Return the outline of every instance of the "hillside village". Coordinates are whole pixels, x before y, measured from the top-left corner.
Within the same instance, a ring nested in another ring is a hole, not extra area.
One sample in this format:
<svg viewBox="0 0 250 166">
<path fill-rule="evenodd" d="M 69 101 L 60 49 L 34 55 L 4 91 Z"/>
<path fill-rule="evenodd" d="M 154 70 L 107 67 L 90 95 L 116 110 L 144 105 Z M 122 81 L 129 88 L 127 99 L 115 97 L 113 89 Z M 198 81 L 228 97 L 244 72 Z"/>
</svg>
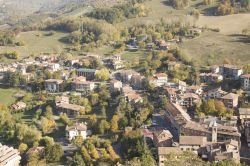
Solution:
<svg viewBox="0 0 250 166">
<path fill-rule="evenodd" d="M 221 34 L 221 29 L 197 24 L 202 11 L 202 17 L 234 14 L 238 12 L 249 14 L 250 3 L 244 0 L 235 2 L 223 1 L 214 2 L 206 1 L 173 0 L 169 1 L 155 0 L 104 1 L 94 0 L 80 2 L 75 1 L 65 1 L 57 7 L 50 4 L 52 8 L 44 9 L 24 17 L 10 17 L 6 20 L 1 20 L 0 10 L 0 22 L 6 23 L 0 31 L 0 166 L 42 166 L 46 165 L 89 166 L 189 166 L 237 166 L 250 165 L 250 98 L 249 29 L 240 29 L 241 34 Z M 179 17 L 174 21 L 169 19 L 169 15 L 171 19 Z M 105 7 L 97 6 L 105 3 Z M 193 22 L 186 19 L 192 17 Z M 200 52 L 204 52 L 202 58 Z M 190 46 L 189 50 L 184 48 Z M 223 45 L 220 40 L 224 40 Z"/>
<path fill-rule="evenodd" d="M 58 56 L 48 55 L 41 55 L 35 58 L 31 58 L 7 65 L 2 64 L 0 70 L 2 81 L 2 85 L 9 86 L 18 86 L 29 91 L 35 91 L 32 98 L 36 96 L 43 97 L 34 103 L 33 99 L 27 101 L 25 96 L 9 107 L 9 111 L 13 114 L 17 114 L 21 112 L 25 112 L 37 107 L 41 108 L 47 105 L 45 114 L 51 114 L 47 123 L 55 123 L 56 117 L 62 118 L 66 126 L 64 130 L 60 130 L 63 136 L 54 139 L 55 142 L 60 144 L 63 148 L 64 154 L 70 154 L 78 151 L 77 141 L 83 141 L 94 136 L 96 132 L 96 128 L 89 123 L 91 119 L 85 120 L 81 118 L 89 114 L 94 119 L 91 114 L 91 109 L 94 110 L 96 106 L 91 104 L 95 97 L 99 93 L 104 93 L 109 96 L 106 100 L 107 102 L 105 106 L 97 106 L 97 109 L 101 109 L 101 115 L 111 114 L 109 108 L 117 106 L 120 109 L 122 103 L 127 104 L 135 109 L 139 109 L 148 102 L 153 103 L 152 111 L 140 116 L 147 116 L 142 118 L 148 119 L 146 123 L 137 122 L 131 126 L 127 122 L 120 128 L 122 118 L 117 111 L 113 115 L 110 128 L 112 133 L 124 133 L 131 132 L 135 126 L 138 126 L 142 136 L 152 142 L 152 146 L 157 150 L 156 154 L 159 165 L 164 165 L 166 155 L 173 153 L 181 153 L 185 151 L 190 151 L 197 155 L 203 160 L 216 162 L 233 159 L 236 162 L 240 162 L 248 152 L 241 152 L 242 146 L 250 146 L 249 135 L 250 128 L 249 125 L 250 109 L 248 108 L 250 84 L 250 74 L 243 74 L 243 67 L 226 64 L 215 66 L 211 66 L 209 72 L 204 72 L 199 74 L 200 84 L 191 85 L 183 81 L 179 81 L 171 80 L 167 73 L 160 72 L 146 77 L 133 69 L 126 69 L 124 65 L 125 61 L 118 54 L 108 57 L 103 58 L 94 54 L 88 54 L 82 59 L 75 58 L 75 59 L 63 61 L 58 59 Z M 13 162 L 20 162 L 21 156 L 27 155 L 32 151 L 42 154 L 45 147 L 40 145 L 23 152 L 14 152 L 18 155 L 10 161 Z M 98 60 L 107 69 L 87 68 L 82 68 L 84 59 Z M 37 73 L 33 72 L 31 68 L 48 70 L 52 77 L 43 81 L 35 80 Z M 229 92 L 222 89 L 223 82 L 228 80 L 239 83 L 242 91 L 240 93 L 232 88 Z M 10 85 L 13 83 L 9 79 L 17 79 L 12 74 L 18 72 L 22 80 L 19 85 Z M 169 71 L 173 70 L 182 63 L 173 61 L 166 64 Z M 55 125 L 47 126 L 49 131 L 45 131 L 41 125 L 43 134 L 53 132 Z M 112 161 L 119 161 L 119 147 L 115 153 L 117 158 Z M 105 121 L 102 120 L 99 129 L 101 131 Z M 108 132 L 109 124 L 107 129 L 104 128 L 104 134 Z M 99 156 L 103 154 L 97 149 Z M 9 162 L 7 159 L 0 162 Z M 125 108 L 125 115 L 128 110 Z M 8 156 L 6 153 L 1 156 Z M 54 77 L 53 78 L 53 74 L 58 74 Z M 119 119 L 114 120 L 115 117 Z"/>
</svg>

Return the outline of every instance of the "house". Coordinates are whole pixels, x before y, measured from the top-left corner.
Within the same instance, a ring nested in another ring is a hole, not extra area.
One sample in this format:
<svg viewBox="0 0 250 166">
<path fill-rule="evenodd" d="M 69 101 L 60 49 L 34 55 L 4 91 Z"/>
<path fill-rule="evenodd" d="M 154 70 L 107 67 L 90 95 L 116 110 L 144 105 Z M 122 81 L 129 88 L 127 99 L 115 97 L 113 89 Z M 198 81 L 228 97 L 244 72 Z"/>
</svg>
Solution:
<svg viewBox="0 0 250 166">
<path fill-rule="evenodd" d="M 47 79 L 49 80 L 45 80 L 45 90 L 49 92 L 60 92 L 61 90 L 61 86 L 63 82 L 63 80 L 53 79 Z"/>
<path fill-rule="evenodd" d="M 73 91 L 82 92 L 88 92 L 93 91 L 95 87 L 95 83 L 90 81 L 86 81 L 86 78 L 82 76 L 80 76 L 76 78 L 72 81 L 72 89 Z"/>
<path fill-rule="evenodd" d="M 156 75 L 155 73 L 153 77 L 149 77 L 148 79 L 149 83 L 154 85 L 155 86 L 159 87 L 160 86 L 166 85 L 168 82 L 168 78 L 167 74 L 163 73 L 157 73 Z"/>
<path fill-rule="evenodd" d="M 180 148 L 178 147 L 158 147 L 158 156 L 159 166 L 165 166 L 165 160 L 167 159 L 167 155 L 175 153 L 173 154 L 181 154 L 182 152 Z"/>
<path fill-rule="evenodd" d="M 11 105 L 11 108 L 14 110 L 21 110 L 26 108 L 26 103 L 22 102 L 18 102 L 16 103 Z"/>
<path fill-rule="evenodd" d="M 210 99 L 218 99 L 227 94 L 228 93 L 224 91 L 220 88 L 222 87 L 220 87 L 212 89 L 207 92 L 207 98 Z"/>
<path fill-rule="evenodd" d="M 250 108 L 239 108 L 239 118 L 241 122 L 241 124 L 244 124 L 245 121 L 249 121 L 250 119 Z"/>
<path fill-rule="evenodd" d="M 199 148 L 207 144 L 207 138 L 203 136 L 180 136 L 179 139 L 179 146 L 182 151 L 191 151 L 195 153 L 196 154 L 198 154 L 198 150 L 201 149 Z"/>
<path fill-rule="evenodd" d="M 143 100 L 143 98 L 135 91 L 134 91 L 132 87 L 128 85 L 126 85 L 122 87 L 122 94 L 125 98 L 127 101 L 128 102 L 135 104 L 135 103 L 142 102 Z"/>
<path fill-rule="evenodd" d="M 85 109 L 85 107 L 78 105 L 74 104 L 70 104 L 69 102 L 69 98 L 65 96 L 60 96 L 62 97 L 58 97 L 55 99 L 55 103 L 57 110 L 58 113 L 66 113 L 67 115 L 73 117 L 71 116 L 76 116 L 80 114 L 80 111 Z"/>
<path fill-rule="evenodd" d="M 250 91 L 250 74 L 247 74 L 243 75 L 239 78 L 241 78 L 241 88 L 246 91 Z"/>
<path fill-rule="evenodd" d="M 97 70 L 95 69 L 81 68 L 79 69 L 77 69 L 76 72 L 78 77 L 82 76 L 86 77 L 87 80 L 92 80 L 96 77 L 95 76 Z"/>
<path fill-rule="evenodd" d="M 18 150 L 13 148 L 14 147 L 9 147 L 5 145 L 2 145 L 0 142 L 0 166 L 19 166 L 21 158 L 20 154 Z"/>
<path fill-rule="evenodd" d="M 129 83 L 132 77 L 132 76 L 137 75 L 141 75 L 139 73 L 133 70 L 123 70 L 119 72 L 120 77 L 122 82 L 125 83 Z"/>
<path fill-rule="evenodd" d="M 175 88 L 168 87 L 164 87 L 164 89 L 168 98 L 170 102 L 175 103 L 177 103 L 178 100 L 177 95 L 177 91 L 179 91 Z"/>
<path fill-rule="evenodd" d="M 195 85 L 191 85 L 193 86 L 189 86 L 186 91 L 190 93 L 193 93 L 198 95 L 202 95 L 203 91 L 201 86 Z"/>
<path fill-rule="evenodd" d="M 66 126 L 66 132 L 67 130 L 66 136 L 69 141 L 70 141 L 76 137 L 80 136 L 84 139 L 88 138 L 87 137 L 87 126 L 83 123 L 75 123 L 74 125 L 70 126 Z"/>
<path fill-rule="evenodd" d="M 177 102 L 182 106 L 184 106 L 188 108 L 194 106 L 199 100 L 200 99 L 198 95 L 194 93 L 185 93 L 181 96 L 180 97 L 181 99 Z"/>
<path fill-rule="evenodd" d="M 213 73 L 200 73 L 200 74 L 199 76 L 202 83 L 214 83 L 219 82 L 223 80 L 223 76 L 221 74 Z"/>
<path fill-rule="evenodd" d="M 244 134 L 249 148 L 250 146 L 250 122 L 248 121 L 244 123 Z"/>
<path fill-rule="evenodd" d="M 122 89 L 122 85 L 123 85 L 121 81 L 115 80 L 111 80 L 110 83 L 110 91 L 113 92 L 120 92 Z"/>
<path fill-rule="evenodd" d="M 47 67 L 50 71 L 55 72 L 59 70 L 60 70 L 60 64 L 56 63 L 49 63 L 47 66 Z"/>
<path fill-rule="evenodd" d="M 219 73 L 225 77 L 237 79 L 243 74 L 243 71 L 241 67 L 240 69 L 240 67 L 228 64 L 224 64 L 224 65 L 219 66 Z"/>
<path fill-rule="evenodd" d="M 186 82 L 182 81 L 179 80 L 177 84 L 177 88 L 183 92 L 185 92 L 187 88 Z"/>
<path fill-rule="evenodd" d="M 173 136 L 170 132 L 169 130 L 157 130 L 159 131 L 154 131 L 153 134 L 153 140 L 156 147 L 168 147 L 172 146 L 173 140 Z"/>
<path fill-rule="evenodd" d="M 66 113 L 67 115 L 71 117 L 74 116 L 74 117 L 80 115 L 80 112 L 86 108 L 84 107 L 79 105 L 67 103 L 58 103 L 57 106 L 57 112 L 60 113 Z"/>
<path fill-rule="evenodd" d="M 222 97 L 221 98 L 222 101 L 226 107 L 231 108 L 236 108 L 238 105 L 238 101 L 239 95 L 232 93 L 228 93 L 228 94 Z"/>
</svg>

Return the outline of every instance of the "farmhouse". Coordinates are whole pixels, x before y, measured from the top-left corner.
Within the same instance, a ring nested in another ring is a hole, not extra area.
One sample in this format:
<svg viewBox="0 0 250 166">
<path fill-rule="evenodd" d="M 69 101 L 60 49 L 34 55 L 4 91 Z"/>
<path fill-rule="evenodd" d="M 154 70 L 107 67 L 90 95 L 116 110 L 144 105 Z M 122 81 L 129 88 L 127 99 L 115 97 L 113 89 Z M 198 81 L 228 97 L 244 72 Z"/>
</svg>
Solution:
<svg viewBox="0 0 250 166">
<path fill-rule="evenodd" d="M 66 136 L 68 140 L 71 140 L 75 138 L 76 137 L 80 136 L 84 139 L 86 139 L 87 135 L 87 126 L 83 123 L 75 123 L 74 125 L 70 126 L 66 126 L 66 132 L 67 130 Z"/>
<path fill-rule="evenodd" d="M 61 88 L 62 87 L 60 87 L 63 82 L 63 80 L 53 79 L 47 79 L 49 80 L 45 80 L 45 90 L 49 92 L 60 92 Z"/>
</svg>

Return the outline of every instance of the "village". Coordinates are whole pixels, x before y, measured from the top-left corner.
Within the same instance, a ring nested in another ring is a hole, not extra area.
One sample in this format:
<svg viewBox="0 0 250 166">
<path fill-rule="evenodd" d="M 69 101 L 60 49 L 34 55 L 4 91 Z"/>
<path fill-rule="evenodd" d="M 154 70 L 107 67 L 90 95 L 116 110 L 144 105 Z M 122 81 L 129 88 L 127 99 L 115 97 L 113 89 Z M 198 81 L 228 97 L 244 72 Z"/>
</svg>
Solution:
<svg viewBox="0 0 250 166">
<path fill-rule="evenodd" d="M 102 89 L 107 88 L 111 96 L 106 101 L 109 108 L 120 103 L 113 96 L 120 96 L 125 102 L 136 108 L 147 99 L 154 103 L 154 110 L 145 117 L 150 120 L 146 123 L 139 123 L 139 129 L 145 139 L 152 143 L 152 148 L 156 150 L 156 159 L 159 166 L 164 166 L 165 160 L 165 156 L 172 153 L 181 153 L 184 151 L 191 151 L 205 161 L 217 162 L 225 160 L 233 160 L 238 163 L 241 162 L 249 162 L 247 159 L 249 153 L 250 141 L 250 127 L 249 123 L 250 115 L 250 108 L 248 104 L 250 92 L 250 74 L 243 74 L 243 68 L 240 66 L 225 64 L 211 66 L 208 70 L 199 74 L 200 83 L 192 85 L 180 80 L 174 80 L 170 78 L 167 73 L 159 72 L 146 76 L 130 68 L 126 68 L 124 59 L 118 54 L 112 56 L 104 57 L 88 53 L 84 57 L 67 60 L 61 60 L 55 55 L 41 55 L 35 58 L 30 58 L 14 63 L 0 65 L 0 75 L 3 86 L 10 86 L 10 82 L 6 81 L 6 76 L 18 71 L 24 79 L 18 86 L 27 91 L 44 92 L 49 99 L 43 99 L 44 104 L 49 104 L 53 109 L 54 118 L 65 116 L 73 121 L 73 123 L 66 123 L 65 129 L 62 131 L 64 136 L 59 138 L 54 138 L 55 142 L 61 144 L 65 155 L 70 155 L 78 150 L 78 146 L 73 143 L 80 137 L 84 140 L 95 135 L 87 121 L 78 117 L 88 113 L 88 104 L 78 104 L 72 100 L 72 96 L 89 98 L 90 95 L 101 93 Z M 0 144 L 0 165 L 14 165 L 19 162 L 23 156 L 28 156 L 32 153 L 37 153 L 44 156 L 44 146 L 35 146 L 21 153 L 16 149 Z M 30 104 L 21 99 L 13 104 L 9 108 L 13 114 L 25 111 L 31 108 Z M 56 76 L 50 76 L 50 79 L 45 79 L 43 83 L 36 82 L 34 70 L 49 70 L 50 75 L 57 74 Z M 240 83 L 240 92 L 232 87 L 230 91 L 225 91 L 221 86 L 225 80 Z M 167 70 L 171 72 L 178 69 L 183 63 L 179 61 L 169 61 L 166 65 Z M 101 69 L 82 67 L 86 61 L 97 62 L 106 67 Z M 133 130 L 134 127 L 125 124 L 121 131 L 125 133 Z M 117 149 L 112 145 L 116 152 L 112 151 L 117 154 L 115 158 L 119 158 L 119 145 Z M 109 113 L 104 111 L 104 116 Z M 116 129 L 112 132 L 118 131 L 120 129 Z"/>
</svg>

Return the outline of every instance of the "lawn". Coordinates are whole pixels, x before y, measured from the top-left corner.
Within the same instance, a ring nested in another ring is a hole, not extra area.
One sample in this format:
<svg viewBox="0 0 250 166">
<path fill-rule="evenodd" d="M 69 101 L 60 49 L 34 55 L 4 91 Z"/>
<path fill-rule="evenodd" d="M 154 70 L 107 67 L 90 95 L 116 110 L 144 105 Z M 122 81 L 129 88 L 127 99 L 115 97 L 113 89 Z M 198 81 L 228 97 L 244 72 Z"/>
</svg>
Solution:
<svg viewBox="0 0 250 166">
<path fill-rule="evenodd" d="M 7 105 L 8 106 L 15 102 L 16 100 L 16 99 L 15 95 L 21 92 L 22 93 L 24 92 L 19 89 L 9 88 L 11 89 L 6 89 L 0 88 L 0 103 L 3 104 Z"/>
<path fill-rule="evenodd" d="M 220 33 L 212 32 L 204 32 L 200 37 L 193 39 L 185 41 L 179 46 L 192 56 L 192 58 L 202 65 L 206 65 L 208 61 L 211 64 L 217 64 L 222 63 L 224 59 L 228 59 L 233 63 L 243 64 L 250 63 L 249 52 L 250 54 L 250 43 L 246 43 L 242 41 L 241 40 L 241 36 L 239 35 L 224 35 Z"/>
<path fill-rule="evenodd" d="M 66 46 L 66 45 L 59 41 L 59 40 L 67 35 L 68 34 L 64 33 L 54 32 L 54 34 L 50 36 L 46 36 L 45 34 L 49 32 L 39 31 L 30 31 L 28 32 L 23 32 L 18 35 L 16 39 L 18 40 L 16 41 L 22 41 L 24 44 L 24 46 L 16 47 L 6 46 L 8 47 L 0 47 L 0 54 L 3 53 L 13 51 L 17 51 L 20 55 L 22 57 L 26 57 L 32 54 L 36 55 L 42 53 L 57 53 L 63 51 L 63 50 Z"/>
<path fill-rule="evenodd" d="M 136 51 L 126 51 L 122 54 L 122 58 L 129 61 L 136 59 L 140 59 L 144 57 L 144 52 L 140 50 Z"/>
</svg>

